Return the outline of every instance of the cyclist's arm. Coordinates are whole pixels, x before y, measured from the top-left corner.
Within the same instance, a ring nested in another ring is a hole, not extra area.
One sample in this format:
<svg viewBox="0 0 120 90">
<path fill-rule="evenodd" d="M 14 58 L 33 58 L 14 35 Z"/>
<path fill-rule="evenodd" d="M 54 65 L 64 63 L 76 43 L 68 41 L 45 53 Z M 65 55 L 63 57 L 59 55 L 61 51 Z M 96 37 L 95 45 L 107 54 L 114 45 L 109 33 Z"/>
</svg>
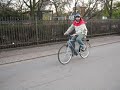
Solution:
<svg viewBox="0 0 120 90">
<path fill-rule="evenodd" d="M 66 35 L 72 32 L 75 28 L 73 24 L 72 24 L 64 34 L 65 35 Z"/>
<path fill-rule="evenodd" d="M 83 33 L 85 33 L 83 34 L 87 36 L 88 29 L 87 29 L 86 25 L 85 25 Z"/>
</svg>

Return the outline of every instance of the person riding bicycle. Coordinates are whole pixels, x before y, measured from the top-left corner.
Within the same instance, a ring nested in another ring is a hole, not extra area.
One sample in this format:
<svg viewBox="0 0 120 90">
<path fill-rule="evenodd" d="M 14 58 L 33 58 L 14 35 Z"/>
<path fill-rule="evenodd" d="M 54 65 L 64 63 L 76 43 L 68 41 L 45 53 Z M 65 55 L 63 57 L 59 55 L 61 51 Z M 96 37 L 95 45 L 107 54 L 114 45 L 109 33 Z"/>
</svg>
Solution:
<svg viewBox="0 0 120 90">
<path fill-rule="evenodd" d="M 74 48 L 75 48 L 75 42 L 76 40 L 79 44 L 82 50 L 84 51 L 86 47 L 82 40 L 84 38 L 86 38 L 87 34 L 87 30 L 88 32 L 86 25 L 85 26 L 85 21 L 82 19 L 80 14 L 78 12 L 75 16 L 75 19 L 72 24 L 64 34 L 64 35 L 68 35 L 69 34 L 74 30 L 75 30 L 75 33 L 71 35 L 73 36 L 70 42 L 71 42 Z M 75 56 L 76 55 L 78 54 L 74 52 Z"/>
</svg>

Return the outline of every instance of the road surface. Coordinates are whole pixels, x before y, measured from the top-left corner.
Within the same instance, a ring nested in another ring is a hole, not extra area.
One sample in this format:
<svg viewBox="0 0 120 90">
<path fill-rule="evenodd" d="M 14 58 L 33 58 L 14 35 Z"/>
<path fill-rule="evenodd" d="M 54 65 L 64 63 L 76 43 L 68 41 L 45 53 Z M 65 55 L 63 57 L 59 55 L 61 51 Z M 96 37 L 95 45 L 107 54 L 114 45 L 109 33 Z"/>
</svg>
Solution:
<svg viewBox="0 0 120 90">
<path fill-rule="evenodd" d="M 34 60 L 32 60 L 21 62 L 10 64 L 8 64 L 0 66 L 0 90 L 120 90 L 120 42 L 116 42 L 118 43 L 114 43 L 100 46 L 94 47 L 93 46 L 90 50 L 90 54 L 88 58 L 84 59 L 78 56 L 77 57 L 73 57 L 70 63 L 66 65 L 62 65 L 58 62 L 57 57 L 57 55 L 54 55 L 41 58 L 37 58 Z"/>
</svg>

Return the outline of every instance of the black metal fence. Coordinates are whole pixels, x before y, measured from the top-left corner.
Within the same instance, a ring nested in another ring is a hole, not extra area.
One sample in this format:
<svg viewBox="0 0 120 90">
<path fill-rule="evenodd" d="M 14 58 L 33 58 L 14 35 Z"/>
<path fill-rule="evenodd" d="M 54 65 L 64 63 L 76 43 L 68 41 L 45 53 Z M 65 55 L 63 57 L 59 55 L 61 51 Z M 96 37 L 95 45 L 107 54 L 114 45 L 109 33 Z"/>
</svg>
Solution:
<svg viewBox="0 0 120 90">
<path fill-rule="evenodd" d="M 53 42 L 57 42 L 61 41 L 66 40 L 66 38 L 63 34 L 68 28 L 71 24 L 72 22 L 68 20 L 64 21 L 42 21 L 37 19 L 33 21 L 32 19 L 32 21 L 28 19 L 22 18 L 23 19 L 19 18 L 0 18 L 0 49 L 16 47 L 19 47 L 31 45 L 36 45 L 46 43 Z M 89 20 L 86 25 L 87 25 L 88 31 L 88 36 L 90 36 L 105 35 L 109 34 L 120 33 L 120 20 Z"/>
</svg>

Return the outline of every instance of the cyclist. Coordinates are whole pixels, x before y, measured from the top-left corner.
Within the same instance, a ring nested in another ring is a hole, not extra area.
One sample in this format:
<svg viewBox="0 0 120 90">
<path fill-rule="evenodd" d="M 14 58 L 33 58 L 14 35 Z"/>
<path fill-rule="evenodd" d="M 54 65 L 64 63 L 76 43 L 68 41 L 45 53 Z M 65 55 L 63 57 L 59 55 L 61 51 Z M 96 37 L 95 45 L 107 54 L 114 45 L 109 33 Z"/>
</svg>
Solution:
<svg viewBox="0 0 120 90">
<path fill-rule="evenodd" d="M 88 31 L 86 27 L 85 22 L 81 17 L 82 16 L 78 13 L 74 16 L 75 18 L 75 19 L 72 24 L 64 34 L 64 35 L 68 35 L 69 34 L 74 30 L 75 30 L 75 33 L 71 35 L 73 36 L 70 42 L 71 42 L 74 48 L 75 48 L 75 42 L 76 40 L 79 44 L 82 50 L 84 51 L 86 47 L 82 40 L 84 37 L 85 39 L 87 35 L 87 31 Z M 78 54 L 74 52 L 75 56 L 76 55 Z M 74 51 L 74 50 L 73 49 L 73 51 Z"/>
</svg>

